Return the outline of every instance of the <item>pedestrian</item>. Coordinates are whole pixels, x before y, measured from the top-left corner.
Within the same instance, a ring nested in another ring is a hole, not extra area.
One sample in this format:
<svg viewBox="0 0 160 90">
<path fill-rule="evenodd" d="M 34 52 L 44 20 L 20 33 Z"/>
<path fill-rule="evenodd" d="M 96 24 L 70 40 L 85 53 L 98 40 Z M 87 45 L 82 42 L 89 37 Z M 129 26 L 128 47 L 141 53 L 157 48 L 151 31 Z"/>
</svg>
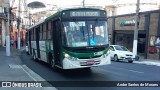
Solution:
<svg viewBox="0 0 160 90">
<path fill-rule="evenodd" d="M 15 42 L 16 46 L 17 49 L 17 39 Z"/>
<path fill-rule="evenodd" d="M 23 46 L 23 40 L 21 38 L 21 46 Z"/>
<path fill-rule="evenodd" d="M 11 38 L 11 46 L 13 46 L 14 42 Z"/>
</svg>

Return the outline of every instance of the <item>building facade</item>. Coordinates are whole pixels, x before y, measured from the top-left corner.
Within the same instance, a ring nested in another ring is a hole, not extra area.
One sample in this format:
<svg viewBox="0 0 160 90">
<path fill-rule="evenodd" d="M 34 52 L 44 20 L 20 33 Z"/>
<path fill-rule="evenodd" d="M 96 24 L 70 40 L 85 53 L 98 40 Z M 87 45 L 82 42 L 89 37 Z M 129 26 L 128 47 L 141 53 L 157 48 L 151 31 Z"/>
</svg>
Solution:
<svg viewBox="0 0 160 90">
<path fill-rule="evenodd" d="M 3 15 L 0 15 L 0 46 L 4 46 L 5 44 L 5 19 Z"/>
<path fill-rule="evenodd" d="M 160 60 L 160 25 L 160 10 L 156 10 L 152 11 L 142 12 L 139 14 L 138 33 L 138 44 L 137 51 L 138 55 L 145 58 L 152 59 Z M 110 41 L 111 39 L 111 44 L 117 44 L 122 45 L 126 47 L 131 51 L 132 51 L 133 45 L 134 34 L 135 22 L 135 14 L 124 14 L 126 15 L 113 16 L 108 18 L 108 23 L 109 35 L 111 36 Z"/>
<path fill-rule="evenodd" d="M 6 13 L 7 15 L 7 10 L 9 2 L 9 0 L 0 0 L 0 46 L 5 46 L 6 42 L 6 24 L 7 18 Z M 18 35 L 17 22 L 16 15 L 16 11 L 19 11 L 15 9 L 17 8 L 12 8 L 11 12 L 10 13 L 10 17 L 9 15 L 10 19 L 10 25 L 9 30 L 10 34 L 9 32 L 10 36 L 10 41 L 13 47 L 14 46 L 16 47 Z M 23 19 L 21 19 L 21 28 L 20 33 L 21 45 L 25 44 L 25 35 L 26 31 L 24 25 L 26 25 L 26 22 L 23 22 Z"/>
<path fill-rule="evenodd" d="M 7 7 L 7 2 L 9 2 L 9 0 L 4 1 L 6 0 L 0 0 L 0 46 L 4 46 L 5 44 L 5 24 L 6 20 L 5 11 L 5 7 Z"/>
</svg>

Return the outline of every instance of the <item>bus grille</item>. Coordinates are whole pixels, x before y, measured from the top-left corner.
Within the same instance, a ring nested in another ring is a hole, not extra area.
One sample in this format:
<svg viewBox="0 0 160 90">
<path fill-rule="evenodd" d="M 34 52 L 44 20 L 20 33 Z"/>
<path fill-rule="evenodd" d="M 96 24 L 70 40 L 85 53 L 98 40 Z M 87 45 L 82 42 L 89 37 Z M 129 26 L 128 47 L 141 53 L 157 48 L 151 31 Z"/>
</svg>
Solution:
<svg viewBox="0 0 160 90">
<path fill-rule="evenodd" d="M 88 63 L 89 60 L 84 61 L 80 62 L 80 66 L 87 66 L 96 65 L 100 64 L 100 60 L 94 60 L 93 59 L 94 63 Z"/>
<path fill-rule="evenodd" d="M 87 59 L 94 58 L 98 58 L 102 56 L 100 55 L 101 56 L 97 56 L 89 57 L 78 57 L 78 59 Z"/>
</svg>

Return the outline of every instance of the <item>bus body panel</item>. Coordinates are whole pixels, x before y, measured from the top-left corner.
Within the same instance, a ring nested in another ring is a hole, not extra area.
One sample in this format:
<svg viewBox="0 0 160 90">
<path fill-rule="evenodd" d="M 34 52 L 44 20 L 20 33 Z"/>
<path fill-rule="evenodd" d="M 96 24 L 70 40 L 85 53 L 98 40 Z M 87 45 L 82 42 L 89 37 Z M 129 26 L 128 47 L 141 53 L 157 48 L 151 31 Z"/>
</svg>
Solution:
<svg viewBox="0 0 160 90">
<path fill-rule="evenodd" d="M 109 64 L 111 63 L 110 56 L 110 51 L 108 47 L 107 49 L 106 49 L 102 51 L 95 52 L 85 53 L 79 53 L 67 51 L 68 50 L 63 49 L 63 52 L 69 55 L 71 57 L 65 58 L 67 57 L 63 57 L 63 61 L 62 59 L 63 65 L 63 69 L 67 69 L 80 68 L 90 67 L 104 65 Z"/>
<path fill-rule="evenodd" d="M 82 68 L 91 67 L 104 65 L 111 64 L 110 57 L 110 55 L 106 56 L 105 58 L 102 56 L 98 58 L 83 59 L 78 59 L 75 61 L 67 59 L 69 58 L 64 58 L 63 63 L 63 69 L 71 69 Z M 86 64 L 90 62 L 87 61 L 93 61 L 89 63 L 93 63 L 91 64 Z"/>
<path fill-rule="evenodd" d="M 33 55 L 32 54 L 32 50 L 31 41 L 31 31 L 27 32 L 29 33 L 28 38 L 29 38 L 28 42 L 29 50 L 29 54 Z"/>
<path fill-rule="evenodd" d="M 34 49 L 35 51 L 37 49 L 36 45 L 36 41 L 31 41 L 31 49 L 32 57 L 35 53 Z"/>
<path fill-rule="evenodd" d="M 36 58 L 40 58 L 40 53 L 39 40 L 40 36 L 39 35 L 40 30 L 39 32 L 39 27 L 37 27 L 36 30 L 35 34 L 36 32 L 36 37 L 35 35 L 36 39 L 35 38 L 36 42 L 36 50 L 37 48 L 36 53 Z"/>
<path fill-rule="evenodd" d="M 47 56 L 46 60 L 48 60 L 45 62 L 50 63 L 49 59 L 50 57 L 50 53 L 54 59 L 53 50 L 53 44 L 52 40 L 46 40 L 46 58 Z"/>
<path fill-rule="evenodd" d="M 47 54 L 46 45 L 46 41 L 39 41 L 40 54 L 41 58 L 39 59 L 45 62 L 47 62 Z"/>
<path fill-rule="evenodd" d="M 77 22 L 79 21 L 81 25 L 81 30 L 85 30 L 82 27 L 86 25 L 87 30 L 88 33 L 85 32 L 85 34 L 86 34 L 90 35 L 91 31 L 90 33 L 89 29 L 92 30 L 92 27 L 98 30 L 101 30 L 102 32 L 98 33 L 100 34 L 106 33 L 107 32 L 103 32 L 104 27 L 106 29 L 105 24 L 103 28 L 101 26 L 97 27 L 96 26 L 96 25 L 98 22 L 98 20 L 104 21 L 106 23 L 108 22 L 104 20 L 107 20 L 105 11 L 104 10 L 96 9 L 81 8 L 77 9 L 74 9 L 64 10 L 57 13 L 47 18 L 41 22 L 35 25 L 31 26 L 31 28 L 29 28 L 29 39 L 28 44 L 30 49 L 29 50 L 32 55 L 35 54 L 37 58 L 39 58 L 41 60 L 50 64 L 50 57 L 52 56 L 55 61 L 56 66 L 62 67 L 62 69 L 66 69 L 83 68 L 95 66 L 106 65 L 111 63 L 110 59 L 109 48 L 109 43 L 104 45 L 106 45 L 106 47 L 102 49 L 102 48 L 97 46 L 96 49 L 97 50 L 91 49 L 95 47 L 90 45 L 89 46 L 85 46 L 86 48 L 89 47 L 88 49 L 76 50 L 76 49 L 72 51 L 72 49 L 74 49 L 75 46 L 71 47 L 73 46 L 70 47 L 71 49 L 65 49 L 64 42 L 64 36 L 66 39 L 66 32 L 68 32 L 64 30 L 68 27 L 64 27 L 64 22 L 69 22 L 65 24 L 70 26 L 77 25 L 76 21 Z M 50 39 L 47 38 L 48 32 L 47 30 L 48 26 L 47 26 L 50 21 L 51 23 L 51 34 L 52 38 Z M 99 40 L 95 41 L 88 36 L 88 41 L 91 42 L 92 40 L 93 44 L 91 45 L 95 45 L 95 42 L 99 42 L 97 41 Z M 42 35 L 41 37 L 40 34 L 45 34 L 46 39 L 41 39 Z M 44 26 L 42 25 L 46 25 L 46 30 L 44 30 L 41 31 L 41 25 L 43 29 Z M 36 36 L 34 36 L 34 42 L 31 38 L 31 34 Z M 105 37 L 106 34 L 106 37 L 108 40 L 108 32 L 103 36 L 104 37 Z M 87 45 L 87 44 L 83 42 L 78 42 L 83 45 Z M 74 43 L 73 45 L 78 45 L 78 43 Z M 71 27 L 73 29 L 78 27 Z M 85 23 L 86 21 L 86 24 L 82 24 Z M 100 25 L 102 22 L 99 23 Z M 45 31 L 45 33 L 42 32 Z M 84 34 L 83 37 L 85 37 Z M 83 31 L 80 32 L 82 32 L 84 33 Z"/>
</svg>

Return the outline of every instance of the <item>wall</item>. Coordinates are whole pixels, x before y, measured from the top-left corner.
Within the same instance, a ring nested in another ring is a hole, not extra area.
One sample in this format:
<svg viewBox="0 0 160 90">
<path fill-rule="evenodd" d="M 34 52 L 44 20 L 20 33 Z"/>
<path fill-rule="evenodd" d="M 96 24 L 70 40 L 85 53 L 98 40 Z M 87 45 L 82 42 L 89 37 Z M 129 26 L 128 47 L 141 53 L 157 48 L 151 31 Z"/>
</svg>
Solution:
<svg viewBox="0 0 160 90">
<path fill-rule="evenodd" d="M 115 26 L 116 24 L 115 29 L 116 30 L 134 30 L 135 26 L 134 28 L 134 25 L 130 26 L 132 25 L 128 26 L 120 26 L 120 22 L 123 21 L 128 21 L 135 20 L 135 15 L 131 15 L 127 16 L 117 17 L 115 20 Z M 144 17 L 145 19 L 144 15 L 140 15 L 140 19 L 139 30 L 144 30 L 144 24 L 145 20 Z"/>
<path fill-rule="evenodd" d="M 2 21 L 2 27 L 3 25 L 2 30 L 2 46 L 6 45 L 5 44 L 5 20 Z"/>
<path fill-rule="evenodd" d="M 0 7 L 7 7 L 7 2 L 8 4 L 10 0 L 0 0 Z"/>
<path fill-rule="evenodd" d="M 160 24 L 160 10 L 154 10 L 156 11 L 152 11 L 144 12 L 140 13 L 140 17 L 139 30 L 143 30 L 142 31 L 146 29 L 148 30 L 149 28 L 149 32 L 146 31 L 146 36 L 147 34 L 146 38 L 148 40 L 148 44 L 146 44 L 146 54 L 148 59 L 153 59 L 157 60 L 160 59 L 160 49 L 157 49 L 157 47 L 154 53 L 149 53 L 149 51 L 150 47 L 154 47 L 150 45 L 150 40 L 152 36 L 155 36 L 155 38 L 159 35 L 157 34 L 158 32 L 160 37 L 160 25 L 157 24 Z M 126 31 L 132 30 L 133 32 L 134 28 L 134 25 L 124 26 L 119 23 L 122 21 L 126 21 L 135 20 L 135 14 L 125 14 L 127 15 L 122 15 L 111 17 L 108 18 L 108 24 L 109 34 L 110 34 L 114 35 L 112 33 L 113 30 L 113 26 L 112 22 L 114 17 L 115 19 L 115 30 L 117 31 L 124 30 L 128 30 Z M 145 15 L 149 15 L 149 19 L 147 20 L 146 19 Z M 147 21 L 148 21 L 150 21 L 147 23 L 149 23 L 149 27 L 148 24 L 146 24 Z M 148 36 L 147 32 L 148 33 L 150 34 Z M 148 29 L 146 28 L 148 25 Z M 116 36 L 111 37 L 113 38 Z M 154 42 L 155 44 L 155 41 Z"/>
<path fill-rule="evenodd" d="M 108 21 L 108 26 L 109 34 L 112 34 L 112 18 L 109 18 Z"/>
<path fill-rule="evenodd" d="M 157 35 L 157 32 L 158 32 L 158 20 L 159 20 L 159 13 L 157 12 L 157 13 L 152 13 L 150 14 L 149 37 L 148 39 L 149 39 L 149 42 L 148 42 L 148 49 L 152 47 L 152 45 L 150 44 L 151 37 L 157 37 L 158 35 Z M 149 50 L 148 50 L 148 57 L 149 59 L 155 59 L 158 60 L 159 59 L 159 50 L 156 48 L 155 49 L 156 49 L 154 53 L 150 53 Z M 154 42 L 156 42 L 154 41 Z M 155 39 L 156 40 L 156 39 Z M 154 46 L 154 45 L 153 45 Z"/>
<path fill-rule="evenodd" d="M 1 26 L 0 29 L 1 27 L 0 31 L 1 29 L 0 33 L 1 31 L 0 38 L 0 46 L 4 46 L 5 42 L 5 23 L 4 19 L 2 19 L 0 20 L 1 22 Z"/>
</svg>

